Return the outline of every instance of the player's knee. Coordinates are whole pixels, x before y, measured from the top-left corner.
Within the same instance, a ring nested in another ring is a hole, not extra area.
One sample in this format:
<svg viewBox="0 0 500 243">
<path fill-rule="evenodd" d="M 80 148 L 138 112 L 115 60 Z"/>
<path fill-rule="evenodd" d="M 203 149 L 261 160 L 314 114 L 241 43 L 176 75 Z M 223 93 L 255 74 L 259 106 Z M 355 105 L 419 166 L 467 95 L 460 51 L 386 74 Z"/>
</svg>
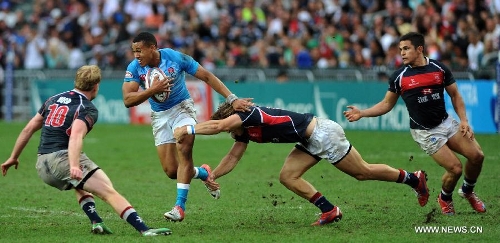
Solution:
<svg viewBox="0 0 500 243">
<path fill-rule="evenodd" d="M 181 144 L 177 143 L 176 145 L 177 149 L 181 154 L 185 156 L 187 155 L 191 155 L 192 153 L 193 144 L 191 143 L 183 143 Z"/>
<path fill-rule="evenodd" d="M 115 201 L 111 199 L 114 198 L 116 198 L 116 196 L 120 196 L 120 194 L 113 188 L 108 188 L 107 190 L 103 190 L 103 191 L 97 194 L 98 197 L 105 202 L 109 204 L 109 203 Z"/>
<path fill-rule="evenodd" d="M 298 179 L 290 174 L 291 173 L 283 172 L 284 171 L 280 172 L 279 180 L 282 185 L 286 186 L 291 184 L 294 179 Z"/>
<path fill-rule="evenodd" d="M 282 173 L 280 173 L 279 180 L 281 184 L 286 185 L 286 184 L 288 180 L 288 178 L 286 178 L 286 176 Z"/>
<path fill-rule="evenodd" d="M 462 169 L 463 171 L 462 165 L 461 163 L 457 163 L 453 165 L 447 169 L 448 172 L 452 174 L 456 177 L 460 177 L 462 174 Z"/>
<path fill-rule="evenodd" d="M 171 179 L 176 179 L 177 177 L 177 170 L 175 169 L 167 168 L 163 168 L 165 174 Z"/>
<path fill-rule="evenodd" d="M 482 165 L 482 164 L 484 160 L 484 154 L 482 150 L 478 150 L 474 155 L 469 158 L 468 157 L 468 161 L 475 165 Z"/>
</svg>

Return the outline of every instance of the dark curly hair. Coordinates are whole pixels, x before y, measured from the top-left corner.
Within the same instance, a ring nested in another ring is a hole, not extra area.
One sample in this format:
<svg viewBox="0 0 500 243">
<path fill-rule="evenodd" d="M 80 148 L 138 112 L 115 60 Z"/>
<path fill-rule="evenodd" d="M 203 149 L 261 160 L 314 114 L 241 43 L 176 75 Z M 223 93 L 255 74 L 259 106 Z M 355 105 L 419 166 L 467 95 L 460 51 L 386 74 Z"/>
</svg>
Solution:
<svg viewBox="0 0 500 243">
<path fill-rule="evenodd" d="M 228 102 L 225 102 L 221 103 L 215 113 L 211 115 L 211 119 L 214 120 L 221 120 L 226 118 L 236 113 L 231 104 L 227 103 Z"/>
</svg>

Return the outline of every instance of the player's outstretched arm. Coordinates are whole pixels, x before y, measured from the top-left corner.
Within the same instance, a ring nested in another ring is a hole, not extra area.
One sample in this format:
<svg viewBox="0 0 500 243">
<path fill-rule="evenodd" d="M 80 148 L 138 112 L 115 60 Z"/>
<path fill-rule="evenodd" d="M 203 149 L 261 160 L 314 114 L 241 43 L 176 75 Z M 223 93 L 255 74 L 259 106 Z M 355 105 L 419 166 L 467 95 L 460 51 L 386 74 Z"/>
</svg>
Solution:
<svg viewBox="0 0 500 243">
<path fill-rule="evenodd" d="M 246 150 L 248 144 L 243 142 L 235 141 L 235 142 L 229 152 L 222 158 L 220 162 L 217 166 L 212 172 L 211 176 L 214 181 L 218 178 L 219 178 L 231 172 L 238 163 Z"/>
<path fill-rule="evenodd" d="M 20 155 L 34 133 L 42 128 L 43 122 L 43 117 L 37 113 L 28 123 L 19 134 L 12 151 L 10 157 L 1 165 L 3 177 L 7 174 L 8 169 L 12 166 L 16 169 L 18 168 L 19 160 L 18 160 Z"/>
<path fill-rule="evenodd" d="M 347 107 L 349 110 L 343 112 L 344 116 L 346 117 L 348 121 L 352 122 L 361 119 L 361 113 L 359 109 L 355 106 L 349 105 L 351 106 L 347 106 Z"/>
<path fill-rule="evenodd" d="M 391 110 L 395 105 L 399 96 L 398 94 L 388 91 L 387 91 L 385 96 L 383 100 L 371 107 L 367 109 L 361 110 L 356 107 L 351 105 L 346 107 L 350 109 L 343 112 L 344 115 L 350 122 L 359 120 L 363 117 L 374 117 L 379 116 L 385 114 Z"/>
<path fill-rule="evenodd" d="M 227 88 L 222 81 L 218 78 L 212 73 L 201 66 L 199 66 L 197 71 L 194 76 L 199 79 L 204 81 L 215 90 L 215 91 L 227 99 L 225 101 L 232 105 L 236 111 L 250 111 L 250 107 L 255 104 L 250 101 L 254 98 L 248 98 L 240 99 Z"/>
<path fill-rule="evenodd" d="M 190 125 L 177 128 L 174 131 L 174 137 L 178 143 L 182 143 L 183 138 L 187 135 L 201 134 L 202 135 L 212 135 L 217 134 L 224 131 L 228 132 L 240 128 L 242 124 L 241 118 L 238 115 L 234 114 L 222 120 L 210 120 L 194 125 Z"/>
</svg>

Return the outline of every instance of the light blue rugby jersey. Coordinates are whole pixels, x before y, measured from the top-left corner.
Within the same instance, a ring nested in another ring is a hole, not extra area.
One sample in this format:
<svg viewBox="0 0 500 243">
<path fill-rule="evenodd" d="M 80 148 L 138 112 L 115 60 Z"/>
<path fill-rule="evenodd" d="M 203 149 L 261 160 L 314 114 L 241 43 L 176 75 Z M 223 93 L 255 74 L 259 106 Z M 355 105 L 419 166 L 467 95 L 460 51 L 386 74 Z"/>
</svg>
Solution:
<svg viewBox="0 0 500 243">
<path fill-rule="evenodd" d="M 163 49 L 159 49 L 160 55 L 160 62 L 159 67 L 165 74 L 174 79 L 170 82 L 174 84 L 171 88 L 171 92 L 169 97 L 164 103 L 158 103 L 149 97 L 149 101 L 152 110 L 157 112 L 166 110 L 191 97 L 187 88 L 185 80 L 185 74 L 186 72 L 191 75 L 195 74 L 200 64 L 191 57 L 187 55 L 169 48 L 165 48 Z M 150 67 L 150 66 L 141 67 L 136 59 L 129 64 L 124 78 L 124 82 L 137 82 L 144 90 L 145 88 L 144 82 L 146 74 Z"/>
</svg>

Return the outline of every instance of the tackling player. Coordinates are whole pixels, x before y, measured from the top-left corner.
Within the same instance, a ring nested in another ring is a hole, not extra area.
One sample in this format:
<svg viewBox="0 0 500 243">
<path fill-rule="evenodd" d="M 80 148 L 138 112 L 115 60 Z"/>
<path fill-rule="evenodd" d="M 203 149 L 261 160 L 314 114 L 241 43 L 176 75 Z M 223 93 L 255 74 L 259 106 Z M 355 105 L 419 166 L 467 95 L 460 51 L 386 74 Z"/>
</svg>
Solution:
<svg viewBox="0 0 500 243">
<path fill-rule="evenodd" d="M 309 113 L 303 114 L 275 108 L 252 106 L 250 111 L 236 111 L 227 103 L 223 103 L 212 116 L 212 120 L 175 129 L 174 136 L 181 143 L 188 133 L 209 135 L 227 131 L 231 133 L 235 141 L 231 149 L 209 176 L 214 180 L 230 172 L 237 164 L 246 150 L 249 141 L 260 143 L 297 143 L 286 159 L 280 173 L 280 182 L 291 191 L 312 203 L 322 211 L 321 217 L 312 225 L 323 225 L 338 221 L 342 218 L 342 211 L 330 202 L 306 180 L 302 178 L 303 174 L 323 158 L 340 170 L 349 175 L 359 180 L 377 180 L 404 183 L 412 187 L 416 191 L 420 206 L 425 206 L 429 195 L 426 183 L 427 178 L 424 171 L 418 171 L 411 173 L 404 170 L 396 169 L 384 164 L 368 164 L 346 138 L 343 128 L 334 121 L 317 117 Z"/>
</svg>

